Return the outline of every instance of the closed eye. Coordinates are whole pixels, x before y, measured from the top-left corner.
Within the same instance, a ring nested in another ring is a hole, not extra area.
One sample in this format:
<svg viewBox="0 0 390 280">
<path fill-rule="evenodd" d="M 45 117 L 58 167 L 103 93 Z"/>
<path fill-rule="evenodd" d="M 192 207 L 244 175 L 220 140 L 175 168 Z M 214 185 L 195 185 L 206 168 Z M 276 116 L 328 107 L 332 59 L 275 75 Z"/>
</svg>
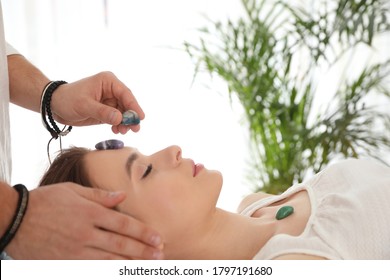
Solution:
<svg viewBox="0 0 390 280">
<path fill-rule="evenodd" d="M 143 179 L 149 175 L 152 170 L 152 164 L 149 164 L 147 167 L 147 168 L 142 176 L 142 180 Z"/>
</svg>

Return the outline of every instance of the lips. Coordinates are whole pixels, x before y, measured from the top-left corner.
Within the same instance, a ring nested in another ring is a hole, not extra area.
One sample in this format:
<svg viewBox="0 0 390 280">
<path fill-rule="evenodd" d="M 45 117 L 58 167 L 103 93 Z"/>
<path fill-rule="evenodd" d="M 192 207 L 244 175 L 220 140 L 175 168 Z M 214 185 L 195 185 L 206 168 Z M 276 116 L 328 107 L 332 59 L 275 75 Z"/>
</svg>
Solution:
<svg viewBox="0 0 390 280">
<path fill-rule="evenodd" d="M 204 169 L 204 165 L 202 164 L 194 164 L 194 170 L 193 175 L 194 177 L 198 175 L 201 171 L 202 170 Z"/>
</svg>

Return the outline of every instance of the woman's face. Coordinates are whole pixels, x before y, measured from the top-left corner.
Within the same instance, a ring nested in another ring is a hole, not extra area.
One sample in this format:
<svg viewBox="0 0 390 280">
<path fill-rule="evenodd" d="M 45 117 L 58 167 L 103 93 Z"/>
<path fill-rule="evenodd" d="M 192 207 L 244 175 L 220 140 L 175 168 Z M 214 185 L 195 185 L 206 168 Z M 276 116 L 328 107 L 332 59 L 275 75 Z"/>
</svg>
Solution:
<svg viewBox="0 0 390 280">
<path fill-rule="evenodd" d="M 86 155 L 85 162 L 87 174 L 91 181 L 93 187 L 109 190 L 122 191 L 127 192 L 127 199 L 118 207 L 121 211 L 127 213 L 152 226 L 163 235 L 173 237 L 180 234 L 193 232 L 194 228 L 201 227 L 202 223 L 206 222 L 215 208 L 222 184 L 222 177 L 219 172 L 208 170 L 201 165 L 195 164 L 193 160 L 182 158 L 181 149 L 175 145 L 167 148 L 149 156 L 144 155 L 134 148 L 126 148 L 115 150 L 94 151 Z"/>
</svg>

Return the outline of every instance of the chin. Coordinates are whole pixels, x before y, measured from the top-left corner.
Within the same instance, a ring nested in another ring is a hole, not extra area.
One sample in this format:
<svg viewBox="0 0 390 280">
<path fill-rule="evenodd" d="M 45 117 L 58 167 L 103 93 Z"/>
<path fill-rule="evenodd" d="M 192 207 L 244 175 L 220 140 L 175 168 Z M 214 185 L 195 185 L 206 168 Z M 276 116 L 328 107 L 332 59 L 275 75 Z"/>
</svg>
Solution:
<svg viewBox="0 0 390 280">
<path fill-rule="evenodd" d="M 217 185 L 222 186 L 223 181 L 223 177 L 221 172 L 216 170 L 207 170 L 208 181 L 209 180 L 213 182 L 213 186 L 214 184 Z"/>
<path fill-rule="evenodd" d="M 211 171 L 213 178 L 212 177 L 213 182 L 213 186 L 214 184 L 218 189 L 218 197 L 222 188 L 223 182 L 223 177 L 221 172 L 217 171 Z"/>
<path fill-rule="evenodd" d="M 215 171 L 217 176 L 218 176 L 219 181 L 222 188 L 223 180 L 223 176 L 221 172 L 217 171 Z"/>
</svg>

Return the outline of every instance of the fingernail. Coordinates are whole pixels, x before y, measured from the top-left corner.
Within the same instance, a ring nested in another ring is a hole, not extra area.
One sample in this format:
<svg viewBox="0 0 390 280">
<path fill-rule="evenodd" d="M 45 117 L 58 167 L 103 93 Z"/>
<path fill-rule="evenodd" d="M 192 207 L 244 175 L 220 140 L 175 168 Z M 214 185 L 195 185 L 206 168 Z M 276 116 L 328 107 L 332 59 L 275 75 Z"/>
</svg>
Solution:
<svg viewBox="0 0 390 280">
<path fill-rule="evenodd" d="M 153 254 L 152 258 L 156 260 L 162 260 L 164 257 L 163 253 L 160 251 L 155 251 Z"/>
<path fill-rule="evenodd" d="M 110 124 L 114 124 L 116 117 L 117 112 L 114 110 L 110 113 L 109 120 L 110 120 Z"/>
<path fill-rule="evenodd" d="M 151 238 L 151 245 L 155 246 L 159 246 L 161 243 L 161 237 L 158 235 L 153 235 Z"/>
<path fill-rule="evenodd" d="M 120 196 L 122 192 L 121 192 L 115 191 L 117 192 L 110 192 L 109 195 L 110 197 L 115 198 L 119 196 L 119 194 Z"/>
</svg>

